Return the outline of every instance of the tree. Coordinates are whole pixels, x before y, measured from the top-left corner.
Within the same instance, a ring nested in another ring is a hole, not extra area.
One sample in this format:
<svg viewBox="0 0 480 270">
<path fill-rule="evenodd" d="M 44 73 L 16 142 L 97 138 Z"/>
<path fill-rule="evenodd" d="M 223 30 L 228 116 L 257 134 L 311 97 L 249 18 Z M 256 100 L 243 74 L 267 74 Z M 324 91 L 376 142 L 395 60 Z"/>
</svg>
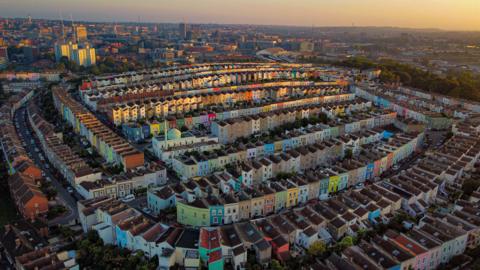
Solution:
<svg viewBox="0 0 480 270">
<path fill-rule="evenodd" d="M 340 252 L 349 247 L 354 245 L 354 241 L 353 237 L 349 236 L 345 236 L 342 240 L 335 245 L 334 250 L 334 251 L 339 252 Z"/>
<path fill-rule="evenodd" d="M 101 73 L 99 68 L 95 65 L 96 66 L 92 66 L 90 69 L 90 72 L 95 75 L 100 75 Z"/>
<path fill-rule="evenodd" d="M 346 149 L 345 152 L 344 158 L 346 159 L 350 159 L 354 156 L 353 155 L 352 149 Z"/>
<path fill-rule="evenodd" d="M 311 244 L 312 245 L 308 248 L 307 253 L 312 256 L 317 257 L 323 254 L 327 249 L 326 245 L 323 241 L 319 240 Z"/>
<path fill-rule="evenodd" d="M 282 266 L 277 260 L 273 259 L 271 262 L 270 267 L 271 270 L 283 270 L 286 268 Z"/>
</svg>

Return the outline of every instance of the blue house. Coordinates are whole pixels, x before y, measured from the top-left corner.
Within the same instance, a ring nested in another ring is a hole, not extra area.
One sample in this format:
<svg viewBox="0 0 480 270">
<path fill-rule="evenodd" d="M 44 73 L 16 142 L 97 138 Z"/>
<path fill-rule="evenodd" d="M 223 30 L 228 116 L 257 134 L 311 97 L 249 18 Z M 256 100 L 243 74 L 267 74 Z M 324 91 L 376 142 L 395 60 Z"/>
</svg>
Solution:
<svg viewBox="0 0 480 270">
<path fill-rule="evenodd" d="M 371 203 L 365 208 L 369 211 L 368 214 L 368 218 L 372 223 L 376 223 L 381 214 L 381 212 L 380 208 L 373 203 Z"/>
<path fill-rule="evenodd" d="M 198 175 L 203 176 L 205 176 L 209 174 L 210 173 L 209 168 L 208 159 L 204 159 L 206 160 L 197 160 L 198 171 Z"/>
<path fill-rule="evenodd" d="M 289 139 L 284 139 L 282 145 L 282 151 L 284 152 L 292 148 L 292 142 L 291 138 L 287 138 Z"/>
<path fill-rule="evenodd" d="M 141 126 L 135 125 L 124 124 L 123 126 L 122 124 L 122 131 L 127 140 L 134 142 L 138 142 L 143 140 L 144 138 L 144 134 L 143 130 Z"/>
<path fill-rule="evenodd" d="M 149 124 L 145 124 L 143 126 L 142 125 L 143 139 L 148 138 L 151 136 L 150 126 Z"/>
<path fill-rule="evenodd" d="M 273 155 L 274 153 L 274 143 L 266 143 L 268 144 L 264 144 L 264 154 L 267 155 Z"/>
<path fill-rule="evenodd" d="M 116 225 L 115 229 L 116 235 L 116 245 L 120 247 L 125 248 L 127 247 L 127 240 L 128 242 L 127 235 L 127 231 L 125 230 L 120 229 L 119 225 Z"/>
<path fill-rule="evenodd" d="M 322 200 L 327 199 L 328 197 L 329 177 L 325 178 L 320 180 L 320 191 L 319 198 Z"/>
<path fill-rule="evenodd" d="M 370 179 L 373 178 L 374 172 L 374 163 L 370 163 L 367 165 L 366 174 L 366 179 Z"/>
<path fill-rule="evenodd" d="M 385 130 L 382 132 L 382 137 L 383 139 L 387 139 L 393 136 L 393 133 Z"/>
<path fill-rule="evenodd" d="M 348 173 L 342 173 L 344 174 L 340 174 L 339 177 L 340 178 L 339 181 L 337 190 L 339 191 L 342 190 L 346 189 L 348 185 Z"/>
</svg>

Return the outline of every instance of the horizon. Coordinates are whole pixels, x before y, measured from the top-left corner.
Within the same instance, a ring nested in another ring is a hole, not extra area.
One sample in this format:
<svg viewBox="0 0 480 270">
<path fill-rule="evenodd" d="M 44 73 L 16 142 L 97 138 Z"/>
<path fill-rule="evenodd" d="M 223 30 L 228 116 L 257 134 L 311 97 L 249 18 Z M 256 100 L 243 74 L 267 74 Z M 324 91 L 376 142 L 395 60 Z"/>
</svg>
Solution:
<svg viewBox="0 0 480 270">
<path fill-rule="evenodd" d="M 454 3 L 447 0 L 423 0 L 419 4 L 413 0 L 407 0 L 400 2 L 383 3 L 378 0 L 367 0 L 359 3 L 354 0 L 344 0 L 333 3 L 324 1 L 300 0 L 294 3 L 284 0 L 262 0 L 261 4 L 250 0 L 244 0 L 241 5 L 230 2 L 224 3 L 219 0 L 205 0 L 200 4 L 187 0 L 180 0 L 170 4 L 165 1 L 146 0 L 141 3 L 136 3 L 130 0 L 119 0 L 113 5 L 104 1 L 87 0 L 81 3 L 77 2 L 66 2 L 58 0 L 45 0 L 40 7 L 34 0 L 25 0 L 21 1 L 5 0 L 0 11 L 0 16 L 7 18 L 25 18 L 29 16 L 36 19 L 60 20 L 61 15 L 64 19 L 70 18 L 70 13 L 75 21 L 111 23 L 177 23 L 184 22 L 192 24 L 247 25 L 314 27 L 382 27 L 416 29 L 425 29 L 449 31 L 476 32 L 480 31 L 480 20 L 476 18 L 475 10 L 480 10 L 480 3 L 475 0 L 459 0 Z M 422 10 L 430 9 L 428 13 Z"/>
</svg>

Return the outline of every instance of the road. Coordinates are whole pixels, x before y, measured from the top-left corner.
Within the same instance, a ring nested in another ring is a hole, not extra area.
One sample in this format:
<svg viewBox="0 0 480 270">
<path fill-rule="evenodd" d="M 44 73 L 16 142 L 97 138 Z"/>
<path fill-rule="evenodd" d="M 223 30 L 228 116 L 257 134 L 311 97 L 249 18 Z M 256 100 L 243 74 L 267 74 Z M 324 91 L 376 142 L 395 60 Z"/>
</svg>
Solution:
<svg viewBox="0 0 480 270">
<path fill-rule="evenodd" d="M 50 177 L 52 179 L 51 183 L 57 191 L 57 199 L 68 209 L 68 213 L 53 220 L 49 221 L 49 225 L 59 224 L 66 225 L 78 220 L 78 214 L 76 201 L 70 193 L 65 189 L 60 181 L 57 180 L 50 168 L 46 168 L 47 162 L 41 160 L 40 153 L 35 152 L 35 148 L 38 148 L 41 152 L 42 150 L 37 138 L 33 135 L 33 131 L 27 122 L 28 121 L 27 117 L 26 108 L 24 106 L 15 112 L 15 124 L 18 125 L 17 132 L 26 145 L 25 150 L 29 153 L 31 158 L 44 172 L 46 177 Z M 30 142 L 34 140 L 33 144 Z M 44 153 L 42 155 L 46 157 Z"/>
</svg>

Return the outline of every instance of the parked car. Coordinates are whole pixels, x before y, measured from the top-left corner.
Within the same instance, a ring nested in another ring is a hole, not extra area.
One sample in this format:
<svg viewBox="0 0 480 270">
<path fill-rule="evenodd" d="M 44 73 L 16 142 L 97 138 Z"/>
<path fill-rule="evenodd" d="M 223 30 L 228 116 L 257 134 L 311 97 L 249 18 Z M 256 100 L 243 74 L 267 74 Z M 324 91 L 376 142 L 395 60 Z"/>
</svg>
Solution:
<svg viewBox="0 0 480 270">
<path fill-rule="evenodd" d="M 135 196 L 132 194 L 128 194 L 130 195 L 127 195 L 120 200 L 124 202 L 129 202 L 135 200 Z"/>
<path fill-rule="evenodd" d="M 67 192 L 71 193 L 69 194 L 73 193 L 73 188 L 71 187 L 67 187 Z"/>
</svg>

